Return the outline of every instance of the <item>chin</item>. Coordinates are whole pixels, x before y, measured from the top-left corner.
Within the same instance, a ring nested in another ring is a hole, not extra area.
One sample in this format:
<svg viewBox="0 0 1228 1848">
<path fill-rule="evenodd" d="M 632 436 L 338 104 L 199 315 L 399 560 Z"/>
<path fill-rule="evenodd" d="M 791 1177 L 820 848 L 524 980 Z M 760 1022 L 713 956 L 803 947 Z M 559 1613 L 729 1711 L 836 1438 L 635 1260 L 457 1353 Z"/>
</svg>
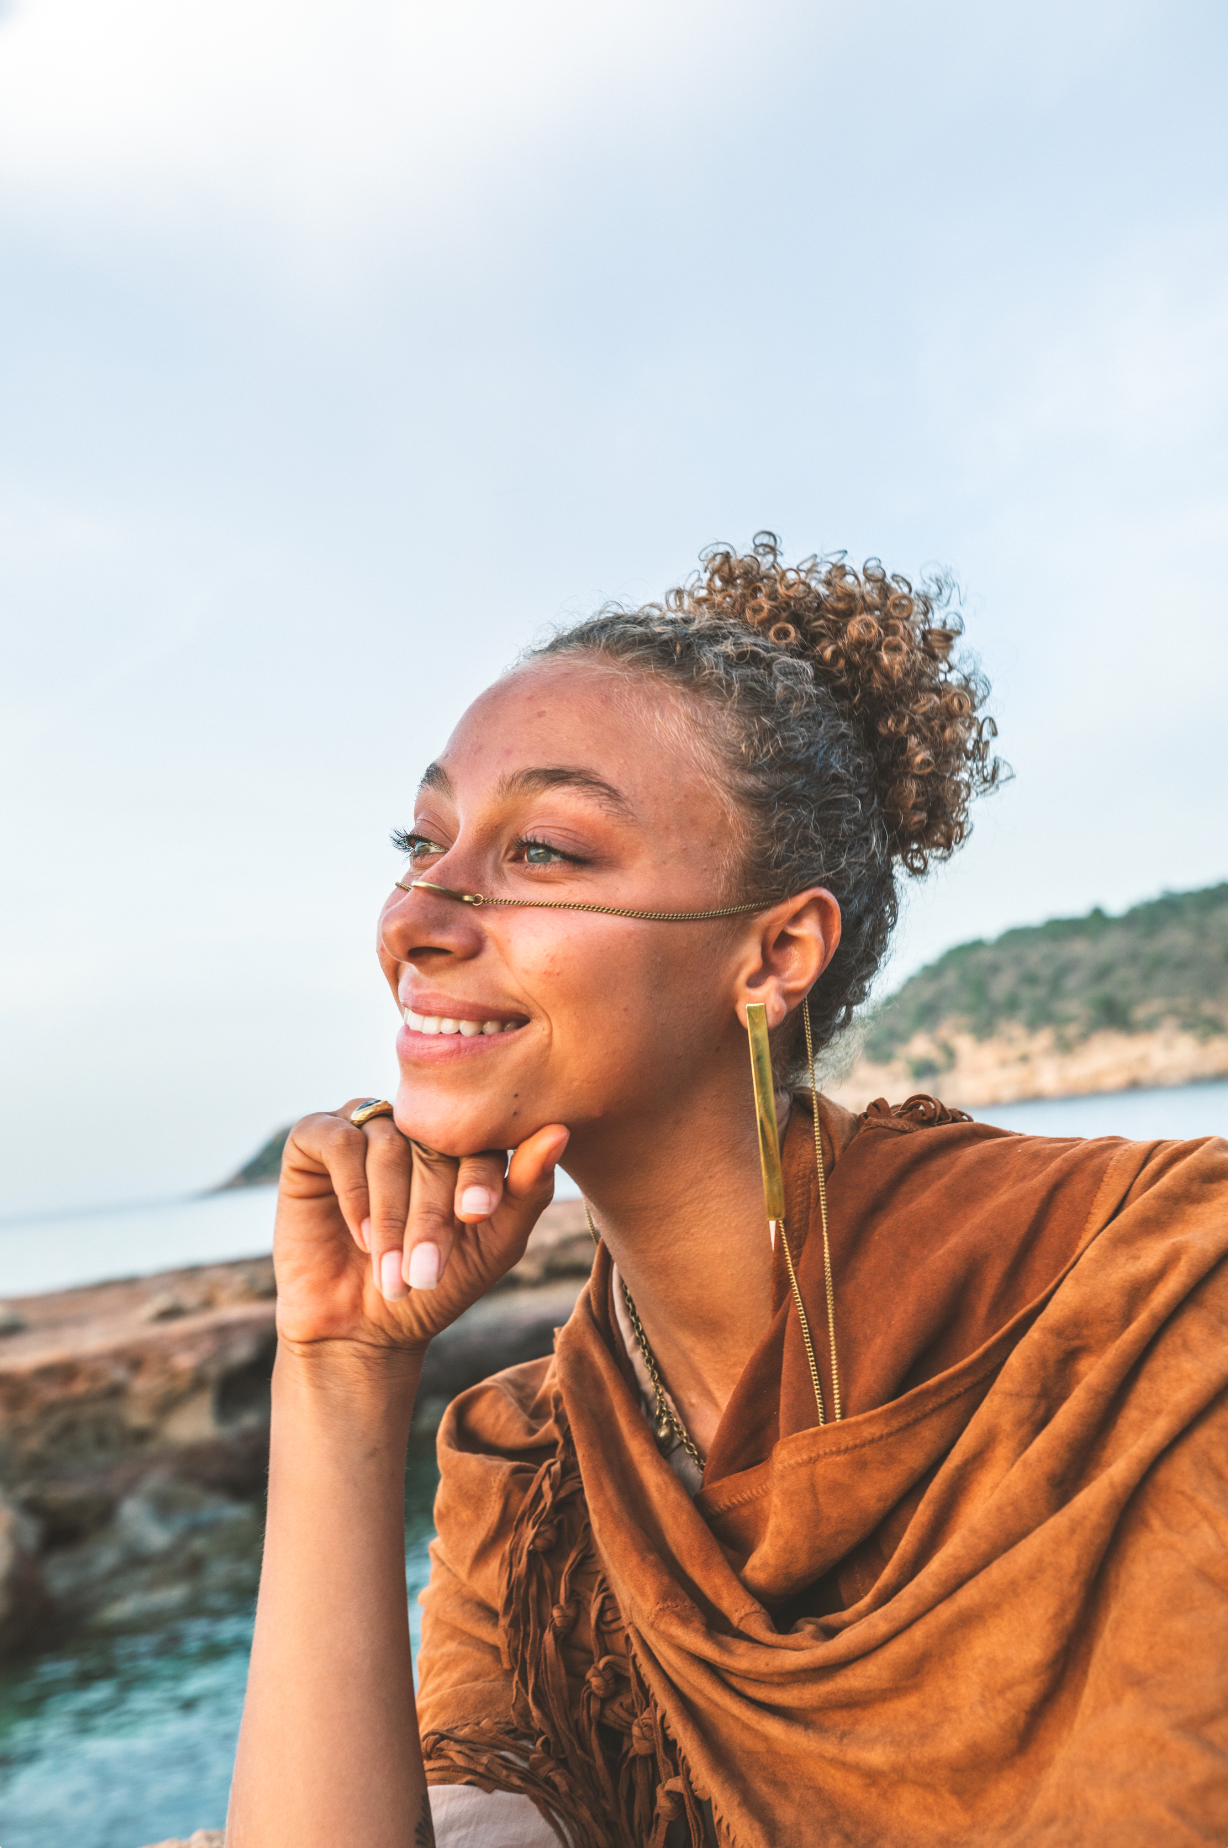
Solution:
<svg viewBox="0 0 1228 1848">
<path fill-rule="evenodd" d="M 394 1103 L 394 1121 L 403 1134 L 444 1155 L 457 1158 L 490 1149 L 511 1149 L 541 1126 L 534 1122 L 526 1123 L 518 1116 L 509 1122 L 505 1107 L 493 1100 L 488 1103 L 479 1097 L 446 1098 L 418 1083 L 402 1078 Z"/>
</svg>

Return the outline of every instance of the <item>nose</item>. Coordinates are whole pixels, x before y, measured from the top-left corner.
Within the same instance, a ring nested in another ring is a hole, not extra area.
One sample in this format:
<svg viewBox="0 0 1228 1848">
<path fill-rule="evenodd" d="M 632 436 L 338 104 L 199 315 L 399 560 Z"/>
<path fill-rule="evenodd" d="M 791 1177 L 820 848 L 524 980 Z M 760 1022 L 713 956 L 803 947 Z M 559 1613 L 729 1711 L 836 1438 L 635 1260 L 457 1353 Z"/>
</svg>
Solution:
<svg viewBox="0 0 1228 1848">
<path fill-rule="evenodd" d="M 378 953 L 387 974 L 393 966 L 417 962 L 429 955 L 450 955 L 465 958 L 477 955 L 483 940 L 472 905 L 464 901 L 471 896 L 429 881 L 396 881 L 396 895 L 388 899 L 380 915 L 378 930 Z"/>
</svg>

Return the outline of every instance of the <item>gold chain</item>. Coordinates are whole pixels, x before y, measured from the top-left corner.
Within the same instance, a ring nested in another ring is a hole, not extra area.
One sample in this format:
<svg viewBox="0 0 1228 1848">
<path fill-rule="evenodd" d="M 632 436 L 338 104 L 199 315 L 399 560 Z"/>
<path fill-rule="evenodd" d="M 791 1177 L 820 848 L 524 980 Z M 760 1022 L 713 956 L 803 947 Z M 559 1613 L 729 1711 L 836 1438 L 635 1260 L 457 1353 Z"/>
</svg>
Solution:
<svg viewBox="0 0 1228 1848">
<path fill-rule="evenodd" d="M 673 1431 L 702 1474 L 705 1466 L 704 1459 L 679 1416 L 667 1398 L 655 1356 L 649 1343 L 633 1299 L 625 1282 L 620 1278 L 623 1298 L 636 1340 L 654 1390 L 653 1426 L 658 1442 L 663 1442 Z M 595 1226 L 587 1199 L 584 1203 L 589 1231 L 596 1245 L 600 1244 L 600 1236 Z"/>
<path fill-rule="evenodd" d="M 434 892 L 472 906 L 514 906 L 549 909 L 563 909 L 650 921 L 706 921 L 761 911 L 778 901 L 756 901 L 719 909 L 695 911 L 647 911 L 585 903 L 558 901 L 535 901 L 522 898 L 494 897 L 478 894 L 468 894 L 423 880 L 413 880 L 408 885 L 400 881 L 393 882 L 396 888 L 408 892 L 418 889 Z"/>
<path fill-rule="evenodd" d="M 793 1297 L 796 1308 L 816 1401 L 819 1426 L 826 1425 L 825 1407 L 820 1375 L 804 1305 L 797 1279 L 783 1219 L 777 1224 Z"/>
</svg>

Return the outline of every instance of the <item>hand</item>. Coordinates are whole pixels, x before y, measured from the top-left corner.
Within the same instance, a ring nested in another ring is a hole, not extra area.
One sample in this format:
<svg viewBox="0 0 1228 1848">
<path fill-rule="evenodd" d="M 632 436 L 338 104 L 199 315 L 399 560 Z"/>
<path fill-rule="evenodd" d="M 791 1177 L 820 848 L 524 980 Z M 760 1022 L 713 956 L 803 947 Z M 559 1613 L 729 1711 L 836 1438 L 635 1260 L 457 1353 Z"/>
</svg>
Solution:
<svg viewBox="0 0 1228 1848">
<path fill-rule="evenodd" d="M 522 1257 L 531 1228 L 553 1196 L 554 1169 L 567 1144 L 568 1130 L 560 1125 L 545 1126 L 515 1150 L 505 1176 L 502 1150 L 457 1159 L 429 1153 L 407 1139 L 389 1117 L 375 1118 L 359 1129 L 348 1118 L 363 1099 L 354 1099 L 335 1112 L 309 1115 L 293 1127 L 283 1155 L 274 1245 L 278 1295 L 278 1332 L 283 1342 L 302 1347 L 329 1341 L 420 1353 L 434 1336 L 489 1290 Z"/>
</svg>

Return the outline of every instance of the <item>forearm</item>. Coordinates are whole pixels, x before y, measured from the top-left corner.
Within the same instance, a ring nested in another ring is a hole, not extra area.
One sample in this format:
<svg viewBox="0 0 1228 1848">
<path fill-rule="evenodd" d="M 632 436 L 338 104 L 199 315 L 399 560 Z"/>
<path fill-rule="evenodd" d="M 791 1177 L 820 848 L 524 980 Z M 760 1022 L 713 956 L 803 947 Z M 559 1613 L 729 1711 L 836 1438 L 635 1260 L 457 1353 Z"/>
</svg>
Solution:
<svg viewBox="0 0 1228 1848">
<path fill-rule="evenodd" d="M 404 1568 L 403 1513 L 405 1451 L 421 1360 L 409 1355 L 364 1360 L 353 1355 L 301 1354 L 282 1348 L 274 1371 L 268 1514 L 263 1567 L 245 1710 L 235 1770 L 227 1839 L 231 1848 L 400 1848 L 431 1839 L 414 1703 Z"/>
</svg>

